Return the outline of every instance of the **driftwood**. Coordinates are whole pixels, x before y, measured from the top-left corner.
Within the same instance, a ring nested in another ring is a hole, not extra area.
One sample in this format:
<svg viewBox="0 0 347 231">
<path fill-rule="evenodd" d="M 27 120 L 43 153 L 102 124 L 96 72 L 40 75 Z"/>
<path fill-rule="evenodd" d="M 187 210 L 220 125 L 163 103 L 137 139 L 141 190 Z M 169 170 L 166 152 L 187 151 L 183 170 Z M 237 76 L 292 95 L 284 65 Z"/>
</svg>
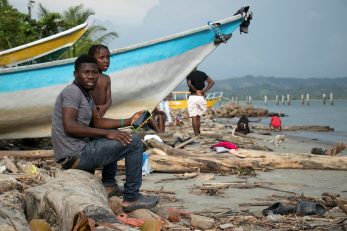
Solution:
<svg viewBox="0 0 347 231">
<path fill-rule="evenodd" d="M 328 126 L 310 125 L 300 125 L 298 126 L 282 126 L 282 131 L 303 131 L 322 132 L 327 132 L 334 131 L 334 128 L 332 128 Z M 252 126 L 251 124 L 251 128 L 256 129 L 266 130 L 270 130 L 269 127 L 269 126 L 262 125 L 256 124 L 258 125 L 253 124 Z"/>
<path fill-rule="evenodd" d="M 338 194 L 332 193 L 328 193 L 326 192 L 321 195 L 326 196 L 327 196 L 331 198 L 343 212 L 347 215 L 347 208 L 345 207 L 343 202 L 338 199 L 339 196 L 340 198 L 340 195 Z"/>
<path fill-rule="evenodd" d="M 28 215 L 28 220 L 35 218 L 43 218 L 52 226 L 58 226 L 57 230 L 71 230 L 72 227 L 80 225 L 82 221 L 92 221 L 96 224 L 112 226 L 113 230 L 133 230 L 119 223 L 117 219 L 112 211 L 109 207 L 106 193 L 99 179 L 98 179 L 93 175 L 84 171 L 78 170 L 66 170 L 61 175 L 45 184 L 31 188 L 25 191 L 26 214 Z"/>
<path fill-rule="evenodd" d="M 326 155 L 333 156 L 337 155 L 339 153 L 345 149 L 346 148 L 346 144 L 344 142 L 340 142 L 340 143 L 335 144 L 330 147 L 326 150 Z"/>
<path fill-rule="evenodd" d="M 243 150 L 239 152 L 245 157 L 244 160 L 254 161 L 261 166 L 268 166 L 273 168 L 286 169 L 318 169 L 325 170 L 323 169 L 338 170 L 347 170 L 347 157 L 325 156 L 320 156 L 308 154 L 285 154 L 272 152 L 268 152 L 248 150 Z"/>
<path fill-rule="evenodd" d="M 19 230 L 24 231 L 31 231 L 31 230 L 27 221 L 24 214 L 22 212 L 15 209 L 0 203 L 0 230 L 3 231 L 15 231 Z"/>
<path fill-rule="evenodd" d="M 284 169 L 322 169 L 347 170 L 347 157 L 325 156 L 321 156 L 305 154 L 283 154 L 279 153 L 248 150 L 240 150 L 239 152 L 244 158 L 241 159 L 236 157 L 231 154 L 208 154 L 200 155 L 189 152 L 185 150 L 178 150 L 152 139 L 147 141 L 150 146 L 161 149 L 169 155 L 167 156 L 150 155 L 150 162 L 153 169 L 158 172 L 175 172 L 179 173 L 186 172 L 195 172 L 199 167 L 201 172 L 230 172 L 238 168 L 242 168 L 251 167 L 255 169 L 273 168 Z"/>
<path fill-rule="evenodd" d="M 269 184 L 265 182 L 263 183 L 248 183 L 245 182 L 241 183 L 208 183 L 204 184 L 201 186 L 193 186 L 192 189 L 198 189 L 206 193 L 206 194 L 213 195 L 218 194 L 221 190 L 230 188 L 247 189 L 262 188 L 287 193 L 294 194 L 296 193 L 288 191 L 275 188 L 273 188 L 268 186 Z"/>
<path fill-rule="evenodd" d="M 13 150 L 11 151 L 0 151 L 0 158 L 2 158 L 6 156 L 16 158 L 26 158 L 30 159 L 47 158 L 51 158 L 54 156 L 53 151 L 54 150 L 35 150 L 23 151 Z"/>
<path fill-rule="evenodd" d="M 4 174 L 0 174 L 0 194 L 4 193 L 5 192 L 10 191 L 14 189 L 22 189 L 23 187 L 21 183 L 19 182 L 13 177 L 9 175 Z"/>
<path fill-rule="evenodd" d="M 10 158 L 7 157 L 9 156 L 4 156 L 4 161 L 5 165 L 7 168 L 8 169 L 13 173 L 18 173 L 19 171 L 15 164 L 13 162 Z"/>
<path fill-rule="evenodd" d="M 200 135 L 193 137 L 182 143 L 174 147 L 177 149 L 183 148 L 185 146 L 200 138 Z"/>
<path fill-rule="evenodd" d="M 160 142 L 154 139 L 150 139 L 146 141 L 146 142 L 148 146 L 153 148 L 157 148 L 163 151 L 168 155 L 173 156 L 188 156 L 192 154 L 193 153 L 184 150 L 178 149 L 176 149 L 170 146 Z"/>
</svg>

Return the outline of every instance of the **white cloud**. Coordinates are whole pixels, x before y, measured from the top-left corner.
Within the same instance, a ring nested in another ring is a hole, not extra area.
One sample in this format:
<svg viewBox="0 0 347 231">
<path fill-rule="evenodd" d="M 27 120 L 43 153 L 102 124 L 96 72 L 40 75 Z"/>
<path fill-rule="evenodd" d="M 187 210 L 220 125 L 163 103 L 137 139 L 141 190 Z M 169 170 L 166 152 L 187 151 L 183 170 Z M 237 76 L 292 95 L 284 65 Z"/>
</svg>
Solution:
<svg viewBox="0 0 347 231">
<path fill-rule="evenodd" d="M 47 0 L 35 0 L 33 11 L 33 15 L 37 14 L 38 4 L 40 3 L 50 11 L 58 12 L 62 12 L 67 9 L 71 6 L 75 6 L 81 4 L 85 5 L 83 7 L 89 8 L 95 11 L 95 18 L 102 20 L 109 20 L 114 23 L 119 24 L 141 25 L 144 19 L 148 13 L 151 9 L 159 4 L 159 0 L 101 0 L 97 1 L 93 0 L 61 0 L 57 1 Z M 27 5 L 28 1 L 24 0 L 9 0 L 10 4 L 16 8 L 23 12 L 27 12 Z"/>
</svg>

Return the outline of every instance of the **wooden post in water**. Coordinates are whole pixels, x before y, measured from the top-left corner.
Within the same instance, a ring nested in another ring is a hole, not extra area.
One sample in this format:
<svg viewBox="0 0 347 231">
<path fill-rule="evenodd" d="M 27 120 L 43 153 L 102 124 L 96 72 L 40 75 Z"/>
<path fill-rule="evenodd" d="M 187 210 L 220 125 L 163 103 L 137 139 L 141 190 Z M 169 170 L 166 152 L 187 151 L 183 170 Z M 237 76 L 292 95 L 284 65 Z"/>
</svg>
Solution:
<svg viewBox="0 0 347 231">
<path fill-rule="evenodd" d="M 333 93 L 330 93 L 330 104 L 333 105 L 334 105 L 333 97 Z"/>
<path fill-rule="evenodd" d="M 276 102 L 276 105 L 279 105 L 279 98 L 277 94 L 275 98 Z"/>
<path fill-rule="evenodd" d="M 310 96 L 308 92 L 306 95 L 306 102 L 307 100 L 306 104 L 309 105 L 310 105 Z"/>
<path fill-rule="evenodd" d="M 264 102 L 266 106 L 267 104 L 267 99 L 268 101 L 266 94 L 264 97 Z"/>
<path fill-rule="evenodd" d="M 326 103 L 326 94 L 324 92 L 322 96 L 323 104 L 324 106 Z"/>
<path fill-rule="evenodd" d="M 304 105 L 305 103 L 304 94 L 301 94 L 301 104 Z"/>
<path fill-rule="evenodd" d="M 291 105 L 290 94 L 287 94 L 287 105 Z"/>
<path fill-rule="evenodd" d="M 281 102 L 283 106 L 285 103 L 285 99 L 284 95 L 281 95 Z"/>
<path fill-rule="evenodd" d="M 251 105 L 252 103 L 252 96 L 249 96 L 248 99 L 248 104 Z"/>
</svg>

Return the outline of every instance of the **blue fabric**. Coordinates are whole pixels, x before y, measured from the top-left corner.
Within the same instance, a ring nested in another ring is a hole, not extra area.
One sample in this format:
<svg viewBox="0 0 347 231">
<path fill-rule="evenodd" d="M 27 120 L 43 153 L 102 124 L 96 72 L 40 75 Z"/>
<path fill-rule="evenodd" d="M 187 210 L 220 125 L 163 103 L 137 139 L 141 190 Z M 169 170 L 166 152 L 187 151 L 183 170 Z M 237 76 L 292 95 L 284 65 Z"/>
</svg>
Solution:
<svg viewBox="0 0 347 231">
<path fill-rule="evenodd" d="M 80 157 L 80 161 L 76 168 L 93 173 L 98 168 L 102 168 L 102 181 L 104 186 L 109 187 L 115 186 L 115 179 L 117 168 L 117 161 L 121 159 L 125 158 L 126 181 L 124 185 L 124 199 L 131 201 L 139 198 L 139 192 L 142 182 L 142 165 L 143 151 L 141 139 L 136 135 L 132 135 L 132 140 L 131 144 L 125 146 L 117 141 L 104 138 L 98 138 L 90 141 L 82 152 Z"/>
</svg>

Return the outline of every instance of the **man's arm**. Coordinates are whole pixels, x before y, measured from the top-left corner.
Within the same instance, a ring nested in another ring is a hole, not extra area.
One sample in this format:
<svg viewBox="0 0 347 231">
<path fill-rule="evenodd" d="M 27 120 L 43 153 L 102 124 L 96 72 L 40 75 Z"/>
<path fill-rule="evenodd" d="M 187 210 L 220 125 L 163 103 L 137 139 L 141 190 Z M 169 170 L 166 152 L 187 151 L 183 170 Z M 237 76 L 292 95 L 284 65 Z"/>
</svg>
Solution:
<svg viewBox="0 0 347 231">
<path fill-rule="evenodd" d="M 98 121 L 97 126 L 92 127 L 82 124 L 78 123 L 76 119 L 78 114 L 78 110 L 72 107 L 63 107 L 62 115 L 63 119 L 63 124 L 64 130 L 68 135 L 76 137 L 95 137 L 100 136 L 105 137 L 109 139 L 117 140 L 124 145 L 131 143 L 131 137 L 129 133 L 121 131 L 104 129 L 105 128 L 117 128 L 120 124 L 120 120 L 106 119 L 94 119 L 91 121 Z M 125 119 L 123 124 L 130 125 L 131 119 Z M 93 111 L 93 118 L 96 118 L 97 114 L 97 110 L 95 108 Z"/>
<path fill-rule="evenodd" d="M 112 104 L 111 89 L 111 81 L 109 76 L 107 76 L 107 83 L 106 98 L 106 102 L 105 104 L 107 110 Z"/>
<path fill-rule="evenodd" d="M 99 118 L 103 117 L 106 112 L 110 107 L 112 105 L 111 88 L 111 82 L 110 77 L 105 75 L 106 81 L 107 81 L 106 86 L 106 90 L 105 94 L 106 94 L 105 98 L 106 100 L 105 104 L 101 105 L 97 105 L 98 113 L 98 118 Z"/>
<path fill-rule="evenodd" d="M 209 77 L 206 79 L 206 81 L 208 84 L 203 90 L 204 94 L 205 93 L 212 88 L 215 82 L 214 81 L 214 80 Z"/>
<path fill-rule="evenodd" d="M 197 92 L 197 90 L 193 84 L 192 83 L 190 79 L 187 79 L 187 84 L 189 88 L 195 92 Z"/>
</svg>

